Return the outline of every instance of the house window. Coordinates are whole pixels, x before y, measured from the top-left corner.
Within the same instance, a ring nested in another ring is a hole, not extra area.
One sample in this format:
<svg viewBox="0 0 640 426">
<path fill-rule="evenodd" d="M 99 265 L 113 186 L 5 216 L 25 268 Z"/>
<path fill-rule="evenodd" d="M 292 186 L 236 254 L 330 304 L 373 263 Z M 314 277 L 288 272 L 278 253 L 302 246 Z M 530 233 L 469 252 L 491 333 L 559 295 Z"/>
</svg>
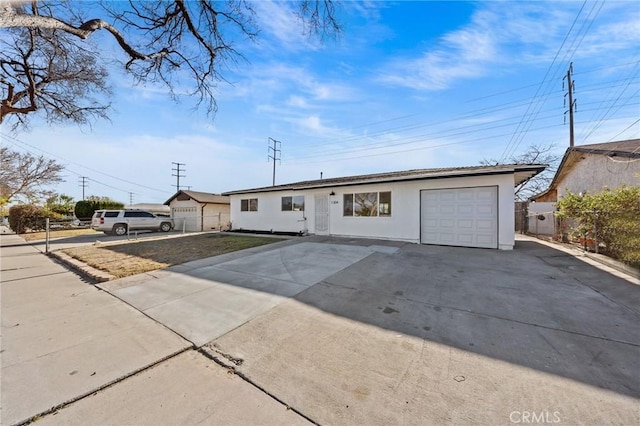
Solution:
<svg viewBox="0 0 640 426">
<path fill-rule="evenodd" d="M 258 200 L 257 198 L 254 198 L 250 199 L 241 199 L 241 211 L 258 211 Z"/>
<path fill-rule="evenodd" d="M 304 206 L 305 202 L 304 200 L 304 196 L 288 196 L 286 197 L 282 197 L 281 202 L 281 211 L 304 211 Z"/>
<path fill-rule="evenodd" d="M 368 192 L 364 193 L 343 194 L 343 216 L 376 217 L 374 216 L 387 217 L 391 216 L 391 192 Z"/>
</svg>

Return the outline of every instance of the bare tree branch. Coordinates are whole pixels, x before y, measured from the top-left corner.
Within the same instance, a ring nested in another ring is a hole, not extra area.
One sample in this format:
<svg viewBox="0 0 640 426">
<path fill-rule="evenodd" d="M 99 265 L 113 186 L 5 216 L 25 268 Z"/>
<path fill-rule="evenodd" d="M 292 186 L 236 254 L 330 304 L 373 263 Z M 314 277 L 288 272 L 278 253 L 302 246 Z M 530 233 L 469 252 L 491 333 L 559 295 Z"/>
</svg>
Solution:
<svg viewBox="0 0 640 426">
<path fill-rule="evenodd" d="M 515 199 L 521 201 L 527 200 L 533 196 L 543 192 L 548 188 L 555 174 L 562 156 L 554 153 L 555 145 L 531 145 L 521 154 L 512 156 L 506 163 L 513 164 L 547 164 L 548 166 L 543 172 L 526 181 L 523 182 L 515 187 Z M 483 159 L 479 164 L 486 165 L 491 165 L 506 164 L 494 159 Z"/>
<path fill-rule="evenodd" d="M 246 0 L 229 0 L 216 2 L 208 0 L 158 0 L 118 2 L 103 0 L 97 5 L 91 2 L 88 10 L 93 14 L 106 16 L 80 17 L 83 3 L 48 0 L 32 1 L 29 9 L 21 2 L 5 2 L 0 5 L 0 71 L 1 105 L 0 122 L 10 116 L 16 117 L 18 124 L 26 124 L 26 115 L 42 108 L 47 112 L 47 118 L 68 118 L 80 123 L 86 122 L 87 118 L 106 117 L 106 107 L 103 102 L 97 102 L 97 107 L 91 108 L 68 102 L 59 102 L 64 90 L 70 90 L 74 80 L 82 81 L 85 86 L 94 85 L 106 94 L 106 68 L 102 66 L 102 53 L 96 46 L 84 45 L 98 30 L 105 30 L 115 41 L 126 56 L 122 63 L 135 82 L 160 82 L 165 85 L 172 98 L 177 99 L 179 95 L 195 96 L 197 106 L 205 105 L 208 114 L 218 111 L 214 93 L 218 82 L 225 81 L 220 68 L 228 61 L 235 64 L 240 60 L 247 60 L 233 45 L 240 40 L 256 40 L 258 30 L 251 2 Z M 296 14 L 308 35 L 326 35 L 338 33 L 341 29 L 336 16 L 336 2 L 332 0 L 301 0 Z M 86 69 L 76 75 L 71 70 L 85 60 L 89 60 L 93 68 L 99 70 L 94 79 L 79 77 L 87 73 Z M 59 78 L 54 77 L 65 60 L 67 67 Z M 75 93 L 78 100 L 90 92 Z M 54 81 L 58 86 L 45 92 L 44 88 L 51 87 Z M 63 107 L 71 107 L 71 112 L 62 112 Z M 47 93 L 48 99 L 42 99 L 42 93 Z M 175 93 L 175 87 L 180 87 L 180 94 Z"/>
<path fill-rule="evenodd" d="M 54 160 L 47 159 L 43 156 L 35 157 L 30 154 L 24 154 L 11 150 L 6 147 L 0 147 L 0 204 L 4 205 L 13 199 L 18 197 L 22 197 L 28 200 L 40 197 L 48 192 L 42 188 L 62 181 L 61 173 L 65 167 Z"/>
</svg>

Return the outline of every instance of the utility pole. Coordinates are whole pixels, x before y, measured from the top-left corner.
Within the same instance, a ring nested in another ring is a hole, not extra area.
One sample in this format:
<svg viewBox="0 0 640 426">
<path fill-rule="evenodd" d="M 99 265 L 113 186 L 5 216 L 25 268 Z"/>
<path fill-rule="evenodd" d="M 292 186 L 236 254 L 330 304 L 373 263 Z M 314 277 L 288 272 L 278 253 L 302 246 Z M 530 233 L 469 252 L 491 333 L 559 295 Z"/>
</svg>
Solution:
<svg viewBox="0 0 640 426">
<path fill-rule="evenodd" d="M 565 108 L 567 105 L 566 103 L 568 95 L 568 111 L 565 111 L 565 125 L 566 123 L 566 113 L 569 112 L 570 139 L 569 142 L 570 147 L 574 147 L 574 109 L 576 109 L 576 102 L 573 98 L 573 94 L 575 87 L 575 82 L 572 80 L 573 66 L 571 62 L 566 75 L 563 80 L 563 90 L 564 88 L 564 82 L 566 79 L 567 85 L 567 94 L 565 94 Z"/>
<path fill-rule="evenodd" d="M 133 198 L 134 194 L 133 192 L 129 192 L 129 205 L 132 205 L 133 203 Z"/>
<path fill-rule="evenodd" d="M 82 199 L 84 202 L 85 198 L 85 189 L 88 185 L 88 177 L 84 176 L 82 176 L 78 179 L 80 179 L 80 185 L 78 185 L 82 187 Z"/>
<path fill-rule="evenodd" d="M 186 163 L 172 162 L 173 165 L 176 165 L 176 167 L 171 169 L 177 173 L 171 175 L 174 176 L 177 178 L 176 189 L 177 193 L 180 189 L 180 179 L 181 177 L 185 177 L 185 175 L 181 175 L 181 171 L 182 172 L 186 171 L 180 167 L 186 165 Z"/>
<path fill-rule="evenodd" d="M 269 154 L 268 158 L 273 160 L 273 181 L 272 185 L 275 186 L 276 161 L 279 161 L 280 159 L 277 154 L 281 152 L 281 150 L 277 148 L 279 147 L 277 146 L 281 146 L 281 142 L 269 137 L 269 143 L 273 143 L 273 148 L 270 144 L 269 146 L 269 150 L 270 154 Z M 273 152 L 273 155 L 271 155 L 271 152 Z"/>
</svg>

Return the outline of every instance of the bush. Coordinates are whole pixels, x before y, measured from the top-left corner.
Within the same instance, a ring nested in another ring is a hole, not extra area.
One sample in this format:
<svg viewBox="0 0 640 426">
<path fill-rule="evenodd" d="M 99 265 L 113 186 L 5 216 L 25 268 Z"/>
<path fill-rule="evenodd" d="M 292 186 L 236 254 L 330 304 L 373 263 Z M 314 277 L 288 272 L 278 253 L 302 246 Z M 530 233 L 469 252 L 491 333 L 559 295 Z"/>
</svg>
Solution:
<svg viewBox="0 0 640 426">
<path fill-rule="evenodd" d="M 603 245 L 605 254 L 636 266 L 640 266 L 640 187 L 627 187 L 623 186 L 612 191 L 604 191 L 597 194 L 581 196 L 577 194 L 569 193 L 557 203 L 558 216 L 564 219 L 570 219 L 574 221 L 571 231 L 574 237 L 582 237 L 585 241 L 592 239 Z"/>
<path fill-rule="evenodd" d="M 93 215 L 96 210 L 105 209 L 109 209 L 118 210 L 124 208 L 124 204 L 111 200 L 107 198 L 91 198 L 91 199 L 79 201 L 75 204 L 74 211 L 76 217 L 80 220 L 89 220 Z"/>
<path fill-rule="evenodd" d="M 39 206 L 27 204 L 12 206 L 9 210 L 9 225 L 13 231 L 18 234 L 22 234 L 28 231 L 41 231 L 46 229 L 46 219 L 55 220 L 60 220 L 64 218 L 64 216 L 54 212 L 49 211 Z"/>
</svg>

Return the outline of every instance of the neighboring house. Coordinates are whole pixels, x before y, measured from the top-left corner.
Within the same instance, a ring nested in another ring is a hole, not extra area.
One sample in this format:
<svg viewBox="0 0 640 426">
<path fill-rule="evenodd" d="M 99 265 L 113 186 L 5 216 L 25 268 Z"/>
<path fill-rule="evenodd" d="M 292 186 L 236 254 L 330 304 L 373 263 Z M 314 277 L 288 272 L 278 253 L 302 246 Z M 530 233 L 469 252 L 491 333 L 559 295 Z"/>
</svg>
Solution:
<svg viewBox="0 0 640 426">
<path fill-rule="evenodd" d="M 189 231 L 203 231 L 224 229 L 229 226 L 230 216 L 230 201 L 229 197 L 217 194 L 185 190 L 180 190 L 164 203 L 170 207 L 176 230 Z"/>
<path fill-rule="evenodd" d="M 573 193 L 582 194 L 588 193 L 592 194 L 601 192 L 606 189 L 612 189 L 623 185 L 632 186 L 640 185 L 640 139 L 629 140 L 569 147 L 566 151 L 548 190 L 530 199 L 535 202 L 555 202 L 569 191 Z"/>
<path fill-rule="evenodd" d="M 170 215 L 171 212 L 170 207 L 164 204 L 148 203 L 139 203 L 135 204 L 127 205 L 123 208 L 126 210 L 144 210 L 148 211 L 157 215 Z"/>
<path fill-rule="evenodd" d="M 231 218 L 234 229 L 279 232 L 293 232 L 399 240 L 417 243 L 490 248 L 508 250 L 514 247 L 514 186 L 544 170 L 545 165 L 500 165 L 441 169 L 427 169 L 307 181 L 284 185 L 226 192 L 231 200 Z"/>
</svg>

